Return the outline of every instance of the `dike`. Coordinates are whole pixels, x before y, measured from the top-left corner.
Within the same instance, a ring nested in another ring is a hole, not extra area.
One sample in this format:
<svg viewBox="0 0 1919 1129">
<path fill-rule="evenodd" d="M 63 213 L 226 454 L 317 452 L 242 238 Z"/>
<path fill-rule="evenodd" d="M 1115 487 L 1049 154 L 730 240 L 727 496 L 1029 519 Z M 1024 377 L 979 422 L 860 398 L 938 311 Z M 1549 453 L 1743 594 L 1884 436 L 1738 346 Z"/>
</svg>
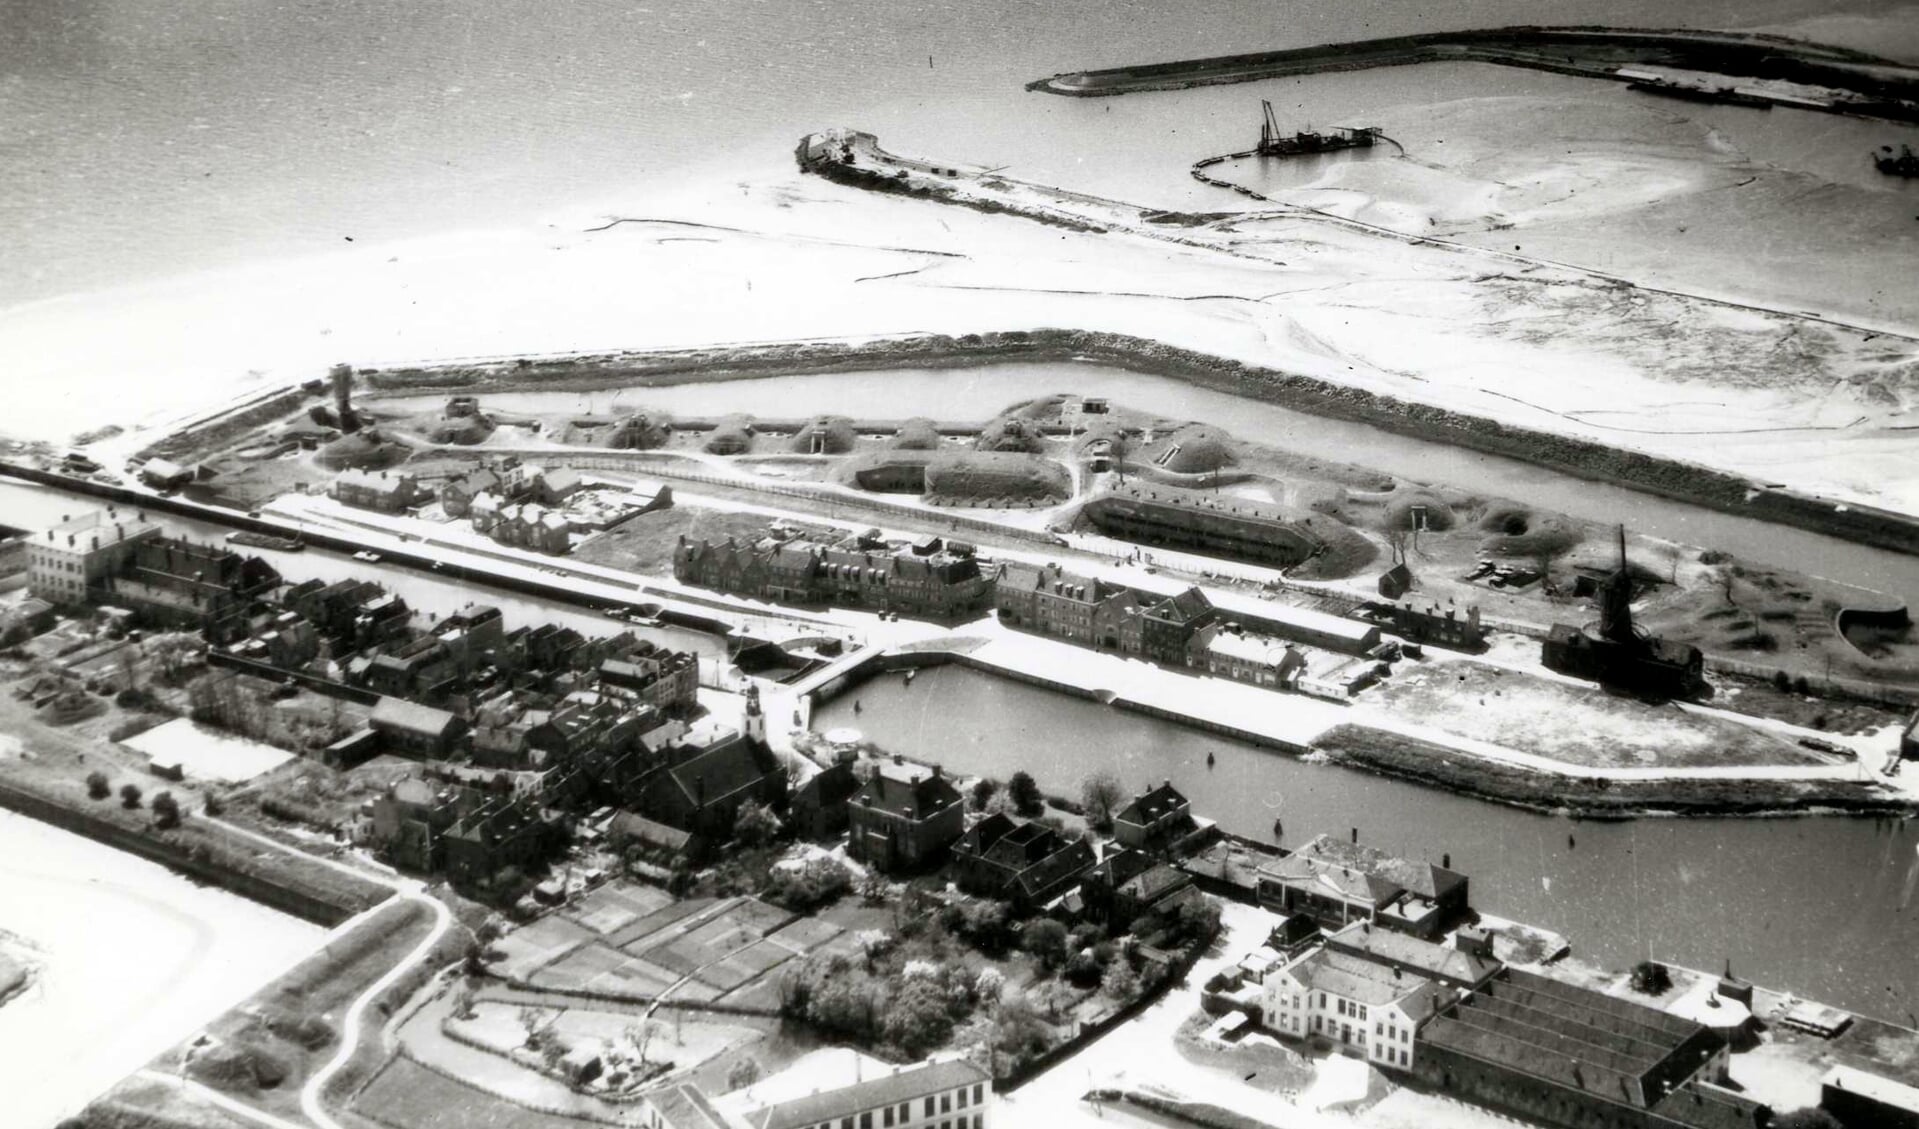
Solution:
<svg viewBox="0 0 1919 1129">
<path fill-rule="evenodd" d="M 1134 336 L 1096 331 L 1041 328 L 956 336 L 926 335 L 853 341 L 812 341 L 701 349 L 556 357 L 476 359 L 440 365 L 360 370 L 369 387 L 395 395 L 456 388 L 468 391 L 549 390 L 575 391 L 638 385 L 666 385 L 907 367 L 970 367 L 1010 362 L 1090 363 L 1174 379 L 1312 414 L 1358 422 L 1419 440 L 1440 442 L 1546 467 L 1571 476 L 1621 485 L 1665 498 L 1919 556 L 1919 519 L 1892 511 L 1780 489 L 1728 472 L 1575 437 L 1534 430 Z"/>
</svg>

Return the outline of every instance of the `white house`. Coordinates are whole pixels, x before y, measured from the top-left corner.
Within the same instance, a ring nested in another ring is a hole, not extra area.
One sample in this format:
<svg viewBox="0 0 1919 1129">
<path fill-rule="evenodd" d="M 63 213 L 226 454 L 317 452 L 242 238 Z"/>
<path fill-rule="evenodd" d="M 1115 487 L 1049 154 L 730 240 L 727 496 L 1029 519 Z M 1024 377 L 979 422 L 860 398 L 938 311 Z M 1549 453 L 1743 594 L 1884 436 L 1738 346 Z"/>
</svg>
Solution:
<svg viewBox="0 0 1919 1129">
<path fill-rule="evenodd" d="M 1363 1058 L 1374 1065 L 1401 1070 L 1412 1069 L 1418 1029 L 1452 998 L 1451 990 L 1433 981 L 1345 953 L 1321 947 L 1264 976 L 1262 1009 L 1265 1025 L 1283 1037 L 1323 1042 L 1339 1052 Z"/>
</svg>

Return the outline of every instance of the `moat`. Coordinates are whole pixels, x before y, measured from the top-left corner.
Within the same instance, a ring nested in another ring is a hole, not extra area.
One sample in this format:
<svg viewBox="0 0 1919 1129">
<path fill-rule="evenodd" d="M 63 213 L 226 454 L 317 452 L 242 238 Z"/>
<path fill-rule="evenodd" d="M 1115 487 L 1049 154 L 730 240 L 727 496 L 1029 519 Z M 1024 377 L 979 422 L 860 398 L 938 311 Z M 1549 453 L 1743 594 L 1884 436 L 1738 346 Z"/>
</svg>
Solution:
<svg viewBox="0 0 1919 1129">
<path fill-rule="evenodd" d="M 1286 845 L 1296 845 L 1322 832 L 1346 835 L 1413 858 L 1450 859 L 1473 880 L 1473 901 L 1491 913 L 1548 927 L 1571 937 L 1575 953 L 1614 967 L 1651 956 L 1715 972 L 1730 958 L 1736 971 L 1765 984 L 1903 1023 L 1919 1008 L 1919 920 L 1910 907 L 1919 873 L 1919 829 L 1910 822 L 1837 817 L 1583 821 L 1539 815 L 1342 768 L 1314 764 L 954 666 L 923 671 L 909 684 L 895 675 L 866 682 L 815 712 L 814 728 L 855 727 L 879 748 L 942 764 L 953 772 L 1005 778 L 1024 768 L 1050 793 L 1074 796 L 1085 775 L 1107 768 L 1130 788 L 1168 778 L 1191 798 L 1194 808 L 1233 832 L 1269 842 L 1278 818 Z"/>
</svg>

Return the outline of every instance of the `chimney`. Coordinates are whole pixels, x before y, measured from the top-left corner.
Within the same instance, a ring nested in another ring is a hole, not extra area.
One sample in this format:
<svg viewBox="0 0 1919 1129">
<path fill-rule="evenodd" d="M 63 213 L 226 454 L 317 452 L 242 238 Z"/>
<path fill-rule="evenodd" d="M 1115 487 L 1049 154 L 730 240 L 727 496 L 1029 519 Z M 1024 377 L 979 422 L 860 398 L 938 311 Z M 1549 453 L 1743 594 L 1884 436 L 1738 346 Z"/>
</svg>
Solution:
<svg viewBox="0 0 1919 1129">
<path fill-rule="evenodd" d="M 1357 828 L 1353 827 L 1351 830 L 1351 840 L 1355 845 L 1358 841 L 1358 837 Z"/>
</svg>

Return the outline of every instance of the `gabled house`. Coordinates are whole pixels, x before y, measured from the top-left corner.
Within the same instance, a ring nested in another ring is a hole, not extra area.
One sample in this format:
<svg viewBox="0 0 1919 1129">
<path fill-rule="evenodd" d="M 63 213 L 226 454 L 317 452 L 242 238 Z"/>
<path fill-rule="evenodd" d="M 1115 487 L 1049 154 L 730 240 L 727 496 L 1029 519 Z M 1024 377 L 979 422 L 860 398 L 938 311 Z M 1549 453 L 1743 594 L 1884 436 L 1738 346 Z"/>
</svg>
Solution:
<svg viewBox="0 0 1919 1129">
<path fill-rule="evenodd" d="M 1400 858 L 1375 849 L 1321 835 L 1291 854 L 1258 866 L 1257 892 L 1260 904 L 1282 913 L 1307 913 L 1332 930 L 1360 920 L 1427 938 L 1436 937 L 1469 911 L 1468 878 L 1444 866 Z"/>
<path fill-rule="evenodd" d="M 1164 849 L 1195 829 L 1188 800 L 1168 780 L 1134 798 L 1114 816 L 1114 836 L 1121 846 L 1133 849 L 1150 851 Z"/>
<path fill-rule="evenodd" d="M 714 843 L 731 839 L 739 811 L 749 800 L 778 810 L 785 805 L 786 772 L 765 744 L 738 733 L 728 733 L 705 747 L 693 746 L 668 752 L 678 758 L 646 779 L 639 806 L 644 815 L 697 834 Z"/>
<path fill-rule="evenodd" d="M 897 762 L 880 764 L 849 801 L 849 854 L 884 871 L 917 869 L 944 858 L 947 850 L 963 833 L 963 800 L 937 764 L 929 770 Z"/>
</svg>

